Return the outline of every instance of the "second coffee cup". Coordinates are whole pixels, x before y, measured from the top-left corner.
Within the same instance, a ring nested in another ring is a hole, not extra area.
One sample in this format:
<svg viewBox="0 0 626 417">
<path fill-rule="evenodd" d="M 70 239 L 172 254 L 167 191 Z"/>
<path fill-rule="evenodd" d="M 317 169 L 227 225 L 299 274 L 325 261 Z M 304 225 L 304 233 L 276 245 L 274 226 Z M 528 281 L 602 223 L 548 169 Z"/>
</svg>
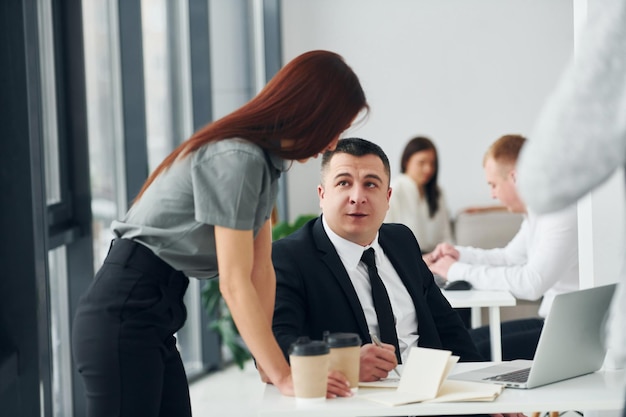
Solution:
<svg viewBox="0 0 626 417">
<path fill-rule="evenodd" d="M 358 391 L 360 364 L 360 352 L 361 340 L 358 334 L 354 333 L 332 333 L 324 336 L 330 348 L 330 360 L 329 369 L 339 371 L 345 375 L 349 382 L 351 390 L 354 392 Z"/>
</svg>

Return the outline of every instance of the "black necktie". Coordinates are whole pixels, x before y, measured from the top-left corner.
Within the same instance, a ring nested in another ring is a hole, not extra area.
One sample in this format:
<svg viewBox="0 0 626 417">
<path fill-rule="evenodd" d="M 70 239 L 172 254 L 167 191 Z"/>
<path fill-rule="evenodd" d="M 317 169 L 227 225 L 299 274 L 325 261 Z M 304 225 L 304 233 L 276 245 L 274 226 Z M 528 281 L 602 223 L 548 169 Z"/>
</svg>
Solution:
<svg viewBox="0 0 626 417">
<path fill-rule="evenodd" d="M 373 247 L 363 252 L 361 259 L 367 266 L 372 293 L 373 302 L 377 317 L 381 341 L 395 346 L 395 352 L 399 364 L 401 360 L 393 312 L 387 292 L 383 283 L 378 273 L 375 261 L 375 255 Z"/>
</svg>

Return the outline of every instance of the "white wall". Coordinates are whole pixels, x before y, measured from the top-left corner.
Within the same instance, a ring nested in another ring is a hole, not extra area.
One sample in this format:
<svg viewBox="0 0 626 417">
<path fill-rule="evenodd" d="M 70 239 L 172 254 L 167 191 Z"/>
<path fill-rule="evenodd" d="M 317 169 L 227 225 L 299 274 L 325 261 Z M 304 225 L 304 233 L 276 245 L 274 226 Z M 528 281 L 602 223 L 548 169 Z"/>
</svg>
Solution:
<svg viewBox="0 0 626 417">
<path fill-rule="evenodd" d="M 436 142 L 440 155 L 440 184 L 446 192 L 452 215 L 467 205 L 492 204 L 482 171 L 482 156 L 489 144 L 504 133 L 528 134 L 545 98 L 560 74 L 573 48 L 573 0 L 288 0 L 282 2 L 283 57 L 286 62 L 302 52 L 313 49 L 328 49 L 340 53 L 360 77 L 372 110 L 366 123 L 347 134 L 370 139 L 382 146 L 391 160 L 393 174 L 399 172 L 399 159 L 405 143 L 416 134 L 428 135 Z M 290 219 L 299 214 L 319 212 L 315 189 L 318 183 L 319 160 L 302 165 L 295 163 L 287 175 Z"/>
<path fill-rule="evenodd" d="M 578 204 L 579 226 L 579 245 L 581 288 L 589 287 L 617 282 L 622 264 L 625 251 L 624 231 L 626 227 L 625 221 L 626 209 L 624 187 L 624 170 L 618 170 L 607 182 L 583 198 Z"/>
</svg>

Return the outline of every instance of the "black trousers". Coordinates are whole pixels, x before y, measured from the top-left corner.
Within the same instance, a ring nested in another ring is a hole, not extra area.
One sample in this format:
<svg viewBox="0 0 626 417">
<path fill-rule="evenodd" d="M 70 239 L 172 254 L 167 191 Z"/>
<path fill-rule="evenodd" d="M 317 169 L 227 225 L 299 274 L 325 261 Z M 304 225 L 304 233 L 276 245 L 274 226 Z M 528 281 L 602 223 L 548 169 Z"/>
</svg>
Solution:
<svg viewBox="0 0 626 417">
<path fill-rule="evenodd" d="M 502 360 L 528 359 L 533 360 L 541 331 L 543 327 L 544 319 L 540 318 L 530 318 L 528 319 L 523 319 L 507 321 L 501 323 L 502 349 Z M 479 328 L 469 330 L 470 334 L 479 352 L 487 362 L 491 359 L 490 335 L 489 326 L 484 326 Z"/>
<path fill-rule="evenodd" d="M 175 270 L 144 246 L 131 240 L 115 239 L 102 266 L 88 290 L 81 298 L 74 321 L 72 335 L 73 359 L 85 385 L 87 398 L 87 417 L 182 417 L 191 416 L 191 409 L 188 383 L 174 335 L 184 324 L 187 314 L 182 300 L 188 284 L 188 278 L 182 273 Z"/>
</svg>

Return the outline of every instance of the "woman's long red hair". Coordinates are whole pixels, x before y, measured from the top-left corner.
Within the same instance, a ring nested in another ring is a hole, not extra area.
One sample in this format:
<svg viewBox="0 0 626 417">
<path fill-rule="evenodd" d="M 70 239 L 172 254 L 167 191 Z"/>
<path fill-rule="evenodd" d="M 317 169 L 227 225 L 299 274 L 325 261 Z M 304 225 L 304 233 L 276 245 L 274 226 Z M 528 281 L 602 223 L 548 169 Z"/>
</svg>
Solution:
<svg viewBox="0 0 626 417">
<path fill-rule="evenodd" d="M 282 68 L 254 98 L 237 110 L 201 128 L 166 157 L 147 179 L 135 200 L 136 202 L 159 174 L 168 168 L 176 159 L 184 157 L 210 142 L 230 138 L 242 138 L 254 143 L 285 159 L 295 160 L 308 158 L 324 151 L 333 139 L 346 129 L 361 111 L 369 108 L 358 78 L 340 55 L 329 51 L 315 50 L 298 56 Z M 290 139 L 294 141 L 293 146 L 283 149 L 280 145 L 280 139 Z"/>
</svg>

